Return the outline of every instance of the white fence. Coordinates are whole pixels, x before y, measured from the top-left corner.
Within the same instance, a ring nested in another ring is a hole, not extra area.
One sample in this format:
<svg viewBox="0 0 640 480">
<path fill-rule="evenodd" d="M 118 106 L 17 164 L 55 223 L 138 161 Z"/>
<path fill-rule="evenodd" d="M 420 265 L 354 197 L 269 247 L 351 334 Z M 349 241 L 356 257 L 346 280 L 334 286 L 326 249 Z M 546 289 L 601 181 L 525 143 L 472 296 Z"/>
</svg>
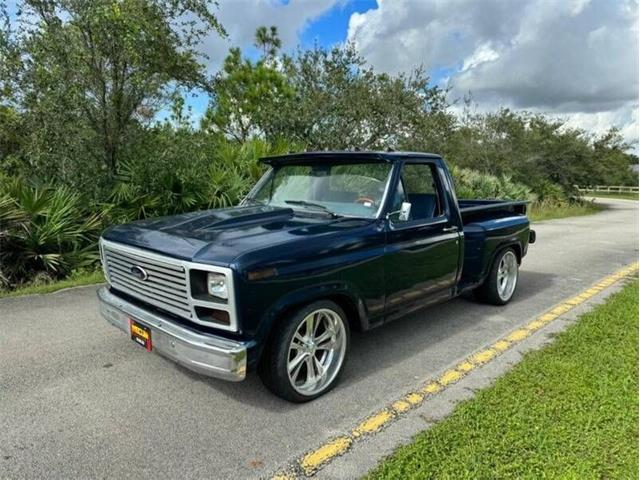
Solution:
<svg viewBox="0 0 640 480">
<path fill-rule="evenodd" d="M 618 186 L 598 185 L 593 186 L 576 186 L 580 192 L 591 192 L 614 193 L 639 193 L 639 186 Z"/>
</svg>

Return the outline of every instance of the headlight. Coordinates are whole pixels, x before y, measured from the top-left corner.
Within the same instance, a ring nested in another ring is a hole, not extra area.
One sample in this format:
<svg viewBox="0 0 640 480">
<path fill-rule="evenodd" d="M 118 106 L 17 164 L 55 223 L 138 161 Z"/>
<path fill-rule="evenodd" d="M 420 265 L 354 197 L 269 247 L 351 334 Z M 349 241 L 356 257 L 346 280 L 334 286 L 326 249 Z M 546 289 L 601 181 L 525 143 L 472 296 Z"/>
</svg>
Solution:
<svg viewBox="0 0 640 480">
<path fill-rule="evenodd" d="M 209 294 L 216 297 L 224 299 L 228 299 L 228 293 L 227 280 L 225 275 L 220 273 L 209 272 L 207 275 L 207 289 Z"/>
</svg>

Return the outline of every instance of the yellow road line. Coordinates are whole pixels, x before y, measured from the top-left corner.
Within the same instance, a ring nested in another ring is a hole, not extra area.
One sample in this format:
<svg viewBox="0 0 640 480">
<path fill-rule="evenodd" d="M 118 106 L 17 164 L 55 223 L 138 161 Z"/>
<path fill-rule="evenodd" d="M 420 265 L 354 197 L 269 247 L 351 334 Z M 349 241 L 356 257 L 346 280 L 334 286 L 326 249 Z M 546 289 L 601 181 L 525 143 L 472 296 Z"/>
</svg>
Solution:
<svg viewBox="0 0 640 480">
<path fill-rule="evenodd" d="M 528 337 L 530 335 L 530 331 L 526 329 L 522 328 L 513 332 L 506 337 L 506 341 L 507 340 L 512 343 L 516 343 L 521 341 Z"/>
<path fill-rule="evenodd" d="M 398 400 L 391 405 L 391 407 L 395 412 L 399 413 L 403 413 L 409 410 L 410 410 L 412 405 L 408 402 L 404 400 Z"/>
<path fill-rule="evenodd" d="M 461 377 L 462 379 L 462 373 L 455 370 L 450 370 L 446 372 L 445 372 L 438 380 L 441 385 L 446 386 L 452 383 L 457 382 Z"/>
<path fill-rule="evenodd" d="M 278 473 L 271 478 L 271 480 L 296 480 L 298 476 L 293 473 Z"/>
<path fill-rule="evenodd" d="M 431 382 L 421 389 L 420 392 L 425 394 L 426 395 L 436 394 L 437 393 L 443 389 L 443 386 L 441 385 L 437 382 Z"/>
<path fill-rule="evenodd" d="M 503 352 L 510 348 L 511 345 L 509 341 L 502 339 L 493 344 L 491 348 L 499 352 Z"/>
<path fill-rule="evenodd" d="M 468 372 L 474 369 L 475 365 L 469 361 L 468 360 L 463 362 L 462 362 L 456 367 L 456 371 L 457 370 L 464 373 Z"/>
<path fill-rule="evenodd" d="M 353 442 L 352 438 L 345 436 L 341 436 L 325 444 L 313 451 L 308 453 L 301 459 L 300 464 L 304 474 L 308 476 L 314 473 L 321 466 L 329 460 L 346 452 Z"/>
<path fill-rule="evenodd" d="M 420 392 L 414 392 L 407 394 L 404 398 L 406 402 L 413 406 L 415 406 L 419 405 L 422 401 L 424 397 Z"/>
<path fill-rule="evenodd" d="M 354 437 L 358 437 L 366 434 L 370 434 L 378 431 L 387 423 L 393 418 L 393 414 L 387 410 L 381 410 L 364 421 L 362 422 L 353 430 L 352 435 Z"/>
<path fill-rule="evenodd" d="M 498 352 L 492 348 L 488 348 L 477 353 L 470 357 L 469 361 L 475 365 L 480 365 L 485 363 L 489 361 L 496 356 Z"/>
<path fill-rule="evenodd" d="M 348 451 L 356 440 L 366 436 L 375 434 L 398 417 L 397 413 L 405 413 L 421 404 L 428 395 L 435 395 L 459 380 L 467 373 L 491 361 L 500 354 L 527 338 L 537 330 L 591 298 L 598 293 L 629 275 L 636 274 L 638 270 L 638 263 L 634 263 L 606 277 L 579 294 L 562 302 L 527 324 L 509 333 L 485 349 L 475 353 L 452 369 L 445 372 L 436 380 L 430 380 L 422 388 L 408 393 L 398 400 L 368 417 L 354 428 L 350 434 L 338 437 L 305 454 L 294 466 L 273 476 L 271 480 L 290 480 L 298 478 L 298 473 L 308 477 L 314 475 L 319 469 L 332 460 Z"/>
</svg>

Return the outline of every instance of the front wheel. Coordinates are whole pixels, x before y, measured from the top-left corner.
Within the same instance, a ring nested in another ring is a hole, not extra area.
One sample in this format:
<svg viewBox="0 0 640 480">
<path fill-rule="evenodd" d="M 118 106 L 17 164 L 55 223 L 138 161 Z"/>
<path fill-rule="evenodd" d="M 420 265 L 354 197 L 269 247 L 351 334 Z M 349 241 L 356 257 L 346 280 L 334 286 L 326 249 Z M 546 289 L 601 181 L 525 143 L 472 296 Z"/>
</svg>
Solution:
<svg viewBox="0 0 640 480">
<path fill-rule="evenodd" d="M 343 310 L 333 302 L 324 300 L 309 304 L 292 315 L 284 319 L 275 332 L 259 367 L 259 373 L 266 386 L 277 395 L 292 402 L 304 402 L 314 399 L 330 390 L 336 384 L 344 366 L 349 346 L 350 335 L 349 326 Z"/>
<path fill-rule="evenodd" d="M 499 253 L 494 260 L 490 271 L 483 284 L 474 291 L 476 298 L 483 302 L 498 305 L 505 305 L 510 301 L 516 289 L 518 278 L 518 260 L 515 251 L 511 248 L 507 248 Z"/>
</svg>

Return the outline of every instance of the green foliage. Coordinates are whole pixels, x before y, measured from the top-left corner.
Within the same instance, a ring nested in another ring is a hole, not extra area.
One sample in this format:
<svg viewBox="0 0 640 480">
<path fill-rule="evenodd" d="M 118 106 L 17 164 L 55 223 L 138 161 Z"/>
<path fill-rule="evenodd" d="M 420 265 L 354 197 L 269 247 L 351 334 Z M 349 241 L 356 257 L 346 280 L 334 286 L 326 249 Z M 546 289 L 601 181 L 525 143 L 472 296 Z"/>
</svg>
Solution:
<svg viewBox="0 0 640 480">
<path fill-rule="evenodd" d="M 431 124 L 434 117 L 439 116 L 446 120 L 454 117 L 445 112 L 446 104 L 444 92 L 437 87 L 429 85 L 429 78 L 419 68 L 410 75 L 401 74 L 394 76 L 375 72 L 356 51 L 352 45 L 328 49 L 317 46 L 311 50 L 299 51 L 293 56 L 283 56 L 281 68 L 294 94 L 283 98 L 258 127 L 269 138 L 289 138 L 314 150 L 333 149 L 382 149 L 398 147 L 424 130 L 424 125 Z"/>
<path fill-rule="evenodd" d="M 46 187 L 28 185 L 19 179 L 5 179 L 0 186 L 0 259 L 0 277 L 4 283 L 12 284 L 21 283 L 40 274 L 49 278 L 62 278 L 74 269 L 90 267 L 98 260 L 95 244 L 101 225 L 101 216 L 85 206 L 80 196 L 72 192 L 67 187 Z"/>
<path fill-rule="evenodd" d="M 201 39 L 212 30 L 224 33 L 205 0 L 95 0 L 90 2 L 74 0 L 24 0 L 17 5 L 22 14 L 17 33 L 5 28 L 4 42 L 0 42 L 0 59 L 12 60 L 0 70 L 0 88 L 16 92 L 8 98 L 24 115 L 24 127 L 28 133 L 24 151 L 25 173 L 36 168 L 41 176 L 70 185 L 79 176 L 86 180 L 116 171 L 124 150 L 135 138 L 129 134 L 141 122 L 149 121 L 164 106 L 172 91 L 179 86 L 190 88 L 207 87 L 205 71 L 198 48 Z"/>
<path fill-rule="evenodd" d="M 531 190 L 525 185 L 513 182 L 507 175 L 495 176 L 464 168 L 454 167 L 450 169 L 453 177 L 458 198 L 465 199 L 477 198 L 486 199 L 505 199 L 520 200 L 533 199 Z"/>
<path fill-rule="evenodd" d="M 81 270 L 72 272 L 70 276 L 63 280 L 52 281 L 49 279 L 38 278 L 29 284 L 17 288 L 13 290 L 3 290 L 0 286 L 0 298 L 13 297 L 25 295 L 46 294 L 69 288 L 95 284 L 104 282 L 104 277 L 101 269 L 87 271 Z"/>
<path fill-rule="evenodd" d="M 225 207 L 238 204 L 265 170 L 258 162 L 258 158 L 287 152 L 293 145 L 283 141 L 269 143 L 256 138 L 241 144 L 224 140 L 202 132 L 176 131 L 166 125 L 155 130 L 153 141 L 137 159 L 122 164 L 109 199 L 112 219 L 119 222 L 161 215 L 167 215 L 200 209 Z"/>
<path fill-rule="evenodd" d="M 282 108 L 283 103 L 288 101 L 291 97 L 293 92 L 287 80 L 283 74 L 270 66 L 268 62 L 263 59 L 254 64 L 250 60 L 242 58 L 240 50 L 234 47 L 225 59 L 222 71 L 215 78 L 212 91 L 212 101 L 202 121 L 202 129 L 222 133 L 238 141 L 243 141 L 264 132 L 264 126 L 269 124 L 275 112 Z"/>
<path fill-rule="evenodd" d="M 456 165 L 496 175 L 509 175 L 516 181 L 526 184 L 541 198 L 552 197 L 558 199 L 566 198 L 576 194 L 574 185 L 607 184 L 637 184 L 637 174 L 633 174 L 629 168 L 629 155 L 624 152 L 630 147 L 625 144 L 619 132 L 614 128 L 599 137 L 592 138 L 581 130 L 566 128 L 563 122 L 538 115 L 502 109 L 497 112 L 482 114 L 465 114 L 444 149 L 445 158 Z"/>
<path fill-rule="evenodd" d="M 561 201 L 549 198 L 533 202 L 527 212 L 529 219 L 533 222 L 562 218 L 595 214 L 606 209 L 606 207 L 593 201 L 578 199 L 574 199 L 570 201 Z"/>
<path fill-rule="evenodd" d="M 261 26 L 256 30 L 255 37 L 254 46 L 262 51 L 262 58 L 268 60 L 273 60 L 277 54 L 282 45 L 282 43 L 278 35 L 277 26 L 272 25 L 268 30 L 266 26 Z"/>
</svg>

